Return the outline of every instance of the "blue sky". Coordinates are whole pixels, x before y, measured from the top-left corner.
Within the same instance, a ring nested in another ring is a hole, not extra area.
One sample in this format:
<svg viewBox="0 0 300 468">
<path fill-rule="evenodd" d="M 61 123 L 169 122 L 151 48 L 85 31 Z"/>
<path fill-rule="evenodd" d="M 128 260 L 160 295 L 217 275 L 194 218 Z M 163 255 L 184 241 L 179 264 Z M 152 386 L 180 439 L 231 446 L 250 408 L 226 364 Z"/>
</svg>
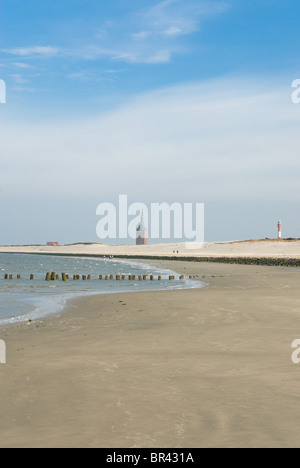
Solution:
<svg viewBox="0 0 300 468">
<path fill-rule="evenodd" d="M 190 0 L 134 1 L 58 0 L 54 1 L 26 0 L 1 0 L 1 72 L 8 85 L 8 94 L 12 105 L 26 105 L 29 110 L 39 109 L 44 106 L 63 109 L 64 114 L 83 109 L 87 113 L 119 104 L 121 99 L 128 100 L 135 94 L 188 81 L 202 80 L 227 75 L 284 74 L 289 70 L 297 72 L 297 43 L 299 39 L 298 15 L 300 8 L 298 1 L 243 0 L 213 1 Z"/>
<path fill-rule="evenodd" d="M 49 236 L 64 241 L 95 240 L 95 206 L 104 201 L 114 201 L 120 193 L 127 193 L 132 200 L 144 202 L 159 201 L 203 202 L 207 204 L 207 240 L 272 236 L 278 217 L 284 218 L 287 235 L 300 237 L 300 225 L 294 214 L 299 202 L 299 145 L 297 139 L 300 107 L 291 103 L 291 82 L 300 77 L 298 44 L 300 39 L 299 24 L 300 5 L 298 0 L 199 0 L 127 1 L 71 0 L 0 0 L 0 76 L 7 84 L 7 105 L 0 105 L 0 132 L 3 169 L 0 178 L 0 214 L 16 213 L 8 225 L 1 226 L 0 243 L 45 242 Z"/>
</svg>

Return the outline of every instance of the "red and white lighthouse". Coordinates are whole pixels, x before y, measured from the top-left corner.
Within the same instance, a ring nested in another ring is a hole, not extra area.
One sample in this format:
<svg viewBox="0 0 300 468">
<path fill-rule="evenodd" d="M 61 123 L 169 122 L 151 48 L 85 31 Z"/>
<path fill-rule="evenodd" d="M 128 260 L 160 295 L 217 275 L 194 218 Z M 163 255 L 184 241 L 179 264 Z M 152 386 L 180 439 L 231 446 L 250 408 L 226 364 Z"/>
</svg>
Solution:
<svg viewBox="0 0 300 468">
<path fill-rule="evenodd" d="M 278 223 L 278 239 L 282 239 L 282 223 L 280 220 Z"/>
</svg>

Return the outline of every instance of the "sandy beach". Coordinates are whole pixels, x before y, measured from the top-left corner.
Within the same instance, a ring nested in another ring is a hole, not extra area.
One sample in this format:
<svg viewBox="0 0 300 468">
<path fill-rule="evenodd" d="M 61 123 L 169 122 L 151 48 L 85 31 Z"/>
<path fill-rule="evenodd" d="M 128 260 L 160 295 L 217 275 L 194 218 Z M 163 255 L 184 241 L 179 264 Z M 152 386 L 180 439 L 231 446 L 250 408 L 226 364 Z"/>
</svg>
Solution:
<svg viewBox="0 0 300 468">
<path fill-rule="evenodd" d="M 167 256 L 174 257 L 174 255 L 179 258 L 184 257 L 201 257 L 205 258 L 214 257 L 223 257 L 274 258 L 289 258 L 300 259 L 300 240 L 261 240 L 263 241 L 225 242 L 208 242 L 203 244 L 201 248 L 190 248 L 193 244 L 180 243 L 170 244 L 160 244 L 144 246 L 128 245 L 120 245 L 84 244 L 63 245 L 58 247 L 54 246 L 0 246 L 0 253 L 32 253 L 70 255 L 98 255 L 129 256 L 137 258 L 141 256 L 154 257 L 163 257 Z"/>
<path fill-rule="evenodd" d="M 208 286 L 203 289 L 119 294 L 82 298 L 71 303 L 64 314 L 41 321 L 10 326 L 0 330 L 0 338 L 5 340 L 7 347 L 7 365 L 0 365 L 1 385 L 0 394 L 1 402 L 0 447 L 137 447 L 165 448 L 200 447 L 300 447 L 298 431 L 300 414 L 298 399 L 300 384 L 300 367 L 291 362 L 291 342 L 300 337 L 300 318 L 299 269 L 275 267 L 152 261 L 157 265 L 186 274 L 203 276 Z"/>
</svg>

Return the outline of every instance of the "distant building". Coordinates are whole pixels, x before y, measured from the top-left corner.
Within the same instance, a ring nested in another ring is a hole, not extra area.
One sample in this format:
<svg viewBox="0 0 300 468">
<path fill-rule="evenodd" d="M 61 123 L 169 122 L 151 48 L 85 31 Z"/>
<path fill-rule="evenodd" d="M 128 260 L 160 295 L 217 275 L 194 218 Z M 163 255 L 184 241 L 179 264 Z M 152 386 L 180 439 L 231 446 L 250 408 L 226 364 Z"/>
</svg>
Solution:
<svg viewBox="0 0 300 468">
<path fill-rule="evenodd" d="M 50 246 L 60 246 L 60 243 L 58 242 L 47 242 L 47 244 L 45 245 Z"/>
<path fill-rule="evenodd" d="M 144 214 L 142 212 L 141 221 L 141 222 L 137 229 L 136 245 L 148 245 L 149 238 L 148 231 L 148 230 L 145 224 L 144 218 Z"/>
</svg>

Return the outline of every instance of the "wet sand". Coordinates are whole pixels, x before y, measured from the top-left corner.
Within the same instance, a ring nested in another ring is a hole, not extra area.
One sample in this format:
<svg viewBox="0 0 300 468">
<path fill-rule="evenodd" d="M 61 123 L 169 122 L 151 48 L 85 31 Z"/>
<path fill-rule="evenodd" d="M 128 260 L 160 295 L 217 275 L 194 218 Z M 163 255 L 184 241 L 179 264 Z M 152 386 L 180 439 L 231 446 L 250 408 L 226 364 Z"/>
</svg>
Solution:
<svg viewBox="0 0 300 468">
<path fill-rule="evenodd" d="M 174 269 L 180 273 L 205 276 L 208 288 L 191 290 L 117 294 L 82 298 L 71 303 L 66 313 L 41 321 L 10 326 L 0 330 L 0 338 L 7 342 L 7 365 L 0 365 L 1 388 L 0 447 L 152 447 L 172 448 L 195 447 L 300 447 L 298 430 L 300 417 L 299 397 L 300 385 L 300 367 L 291 363 L 292 341 L 300 337 L 300 270 L 289 268 L 172 262 L 160 262 L 161 267 Z"/>
</svg>

